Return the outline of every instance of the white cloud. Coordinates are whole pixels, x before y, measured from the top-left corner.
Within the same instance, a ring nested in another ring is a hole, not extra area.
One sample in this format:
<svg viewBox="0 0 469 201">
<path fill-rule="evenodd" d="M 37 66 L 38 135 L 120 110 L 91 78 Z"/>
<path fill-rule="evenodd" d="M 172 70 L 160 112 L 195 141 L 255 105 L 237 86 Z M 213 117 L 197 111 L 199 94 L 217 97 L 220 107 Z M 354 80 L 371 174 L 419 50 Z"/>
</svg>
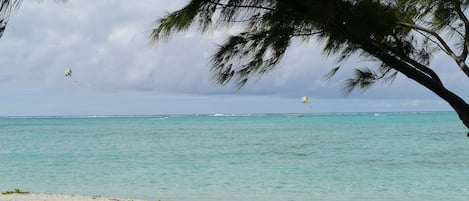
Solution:
<svg viewBox="0 0 469 201">
<path fill-rule="evenodd" d="M 415 99 L 417 100 L 412 100 L 406 103 L 405 106 L 413 107 L 417 107 L 422 105 L 423 103 L 423 101 L 421 100 Z"/>
<path fill-rule="evenodd" d="M 109 42 L 112 43 L 119 43 L 122 45 L 128 45 L 133 41 L 134 41 L 138 34 L 138 28 L 134 26 L 130 25 L 125 25 L 120 27 L 114 28 L 111 32 L 108 38 Z"/>
<path fill-rule="evenodd" d="M 105 1 L 83 0 L 72 0 L 64 3 L 24 1 L 16 15 L 13 16 L 6 32 L 0 40 L 0 63 L 3 67 L 0 76 L 0 90 L 53 95 L 58 97 L 71 91 L 86 97 L 96 93 L 125 95 L 127 93 L 136 93 L 143 97 L 168 96 L 176 94 L 185 98 L 229 94 L 252 101 L 254 96 L 272 99 L 278 98 L 278 102 L 284 103 L 285 99 L 293 100 L 306 94 L 320 100 L 344 98 L 341 92 L 342 81 L 351 75 L 352 68 L 370 64 L 355 59 L 343 65 L 337 76 L 328 81 L 323 81 L 323 76 L 332 68 L 337 66 L 333 57 L 325 58 L 321 51 L 321 47 L 313 42 L 303 43 L 294 42 L 282 61 L 272 72 L 257 80 L 253 79 L 240 91 L 231 85 L 223 87 L 214 85 L 208 64 L 210 55 L 226 37 L 239 31 L 239 27 L 223 30 L 218 30 L 202 35 L 191 29 L 185 33 L 177 35 L 168 42 L 152 47 L 148 37 L 157 19 L 183 6 L 187 1 L 160 1 L 149 0 L 129 1 L 113 0 Z M 400 76 L 392 86 L 378 85 L 364 93 L 354 93 L 344 101 L 359 98 L 382 101 L 389 98 L 407 100 L 420 98 L 435 99 L 436 97 L 427 90 L 404 77 Z M 460 73 L 447 69 L 440 70 L 451 78 L 447 85 L 467 94 Z M 66 68 L 72 68 L 74 72 L 71 79 L 64 79 L 63 73 Z M 402 101 L 392 103 L 389 108 L 403 105 Z M 118 98 L 107 99 L 101 96 L 96 101 L 111 101 Z M 277 105 L 277 111 L 288 111 Z M 37 97 L 38 101 L 50 99 Z M 249 108 L 260 108 L 258 104 Z M 361 110 L 370 105 L 365 103 Z M 446 62 L 438 60 L 442 65 Z M 420 106 L 414 102 L 415 108 Z M 327 111 L 326 105 L 322 111 Z"/>
</svg>

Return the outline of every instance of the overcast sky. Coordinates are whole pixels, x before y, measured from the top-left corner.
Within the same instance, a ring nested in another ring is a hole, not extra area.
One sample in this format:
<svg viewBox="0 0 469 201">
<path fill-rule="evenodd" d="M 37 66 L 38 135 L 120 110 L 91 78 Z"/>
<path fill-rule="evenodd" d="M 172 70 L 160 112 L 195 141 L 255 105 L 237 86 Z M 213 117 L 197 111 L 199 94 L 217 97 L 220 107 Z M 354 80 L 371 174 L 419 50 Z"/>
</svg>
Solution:
<svg viewBox="0 0 469 201">
<path fill-rule="evenodd" d="M 192 29 L 156 46 L 150 45 L 149 35 L 157 19 L 183 6 L 187 0 L 140 0 L 136 1 L 118 0 L 70 0 L 65 2 L 24 0 L 20 7 L 12 17 L 0 42 L 0 116 L 61 115 L 129 115 L 247 113 L 311 113 L 349 112 L 414 111 L 433 111 L 452 110 L 447 104 L 424 88 L 400 75 L 392 85 L 379 84 L 364 92 L 357 91 L 346 97 L 342 92 L 343 81 L 351 76 L 353 67 L 370 67 L 374 65 L 358 59 L 343 64 L 344 68 L 331 80 L 326 81 L 322 78 L 330 69 L 338 65 L 333 57 L 325 58 L 321 51 L 321 46 L 312 40 L 308 43 L 293 44 L 278 67 L 266 76 L 250 82 L 239 91 L 233 86 L 218 86 L 213 83 L 208 63 L 210 55 L 229 33 L 225 31 L 217 31 L 202 36 Z M 442 75 L 448 88 L 467 98 L 469 94 L 464 88 L 468 81 L 454 64 L 442 57 L 434 60 L 433 64 Z M 310 104 L 301 104 L 301 96 L 310 96 Z M 72 77 L 64 77 L 64 71 L 70 67 L 73 71 Z"/>
</svg>

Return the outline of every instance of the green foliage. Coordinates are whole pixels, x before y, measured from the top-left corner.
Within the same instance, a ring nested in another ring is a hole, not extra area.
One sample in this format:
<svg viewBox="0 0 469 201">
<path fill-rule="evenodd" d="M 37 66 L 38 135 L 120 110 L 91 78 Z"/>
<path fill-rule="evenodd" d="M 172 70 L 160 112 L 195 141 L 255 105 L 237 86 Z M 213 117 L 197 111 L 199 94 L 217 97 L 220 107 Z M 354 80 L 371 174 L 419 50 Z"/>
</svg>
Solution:
<svg viewBox="0 0 469 201">
<path fill-rule="evenodd" d="M 20 190 L 21 189 L 14 189 L 14 191 L 7 191 L 0 193 L 4 195 L 13 194 L 29 194 L 29 192 L 25 192 Z"/>
<path fill-rule="evenodd" d="M 308 42 L 312 38 L 325 44 L 323 50 L 326 55 L 337 55 L 340 62 L 356 55 L 366 58 L 372 58 L 381 63 L 378 72 L 369 69 L 363 70 L 357 69 L 353 77 L 345 82 L 345 92 L 349 94 L 354 88 L 366 89 L 379 80 L 386 82 L 392 81 L 397 74 L 396 64 L 382 59 L 382 55 L 389 55 L 415 69 L 425 77 L 439 83 L 438 77 L 429 67 L 433 53 L 441 51 L 459 61 L 467 56 L 469 29 L 469 22 L 462 11 L 469 6 L 469 0 L 352 0 L 204 0 L 192 0 L 184 8 L 169 14 L 158 21 L 151 35 L 153 42 L 169 38 L 177 32 L 186 30 L 192 25 L 198 26 L 203 33 L 213 28 L 223 28 L 235 25 L 242 28 L 240 32 L 228 38 L 212 56 L 211 63 L 214 79 L 219 85 L 235 81 L 240 88 L 251 78 L 262 75 L 272 70 L 278 64 L 293 40 Z M 437 34 L 442 31 L 449 34 L 446 38 Z M 332 70 L 328 77 L 335 74 L 338 69 Z M 455 41 L 449 45 L 448 41 Z"/>
</svg>

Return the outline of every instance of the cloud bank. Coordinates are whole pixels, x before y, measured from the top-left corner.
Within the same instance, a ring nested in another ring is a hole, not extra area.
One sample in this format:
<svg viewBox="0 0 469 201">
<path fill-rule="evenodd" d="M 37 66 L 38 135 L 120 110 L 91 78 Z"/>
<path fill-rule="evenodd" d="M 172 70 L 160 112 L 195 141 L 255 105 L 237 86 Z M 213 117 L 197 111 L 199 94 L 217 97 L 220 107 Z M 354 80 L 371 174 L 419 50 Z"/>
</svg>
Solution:
<svg viewBox="0 0 469 201">
<path fill-rule="evenodd" d="M 149 0 L 129 1 L 111 0 L 107 1 L 71 0 L 64 2 L 46 1 L 42 2 L 24 1 L 18 11 L 13 15 L 6 31 L 0 41 L 0 62 L 2 69 L 0 76 L 0 90 L 4 92 L 4 100 L 0 102 L 1 115 L 80 114 L 103 113 L 131 114 L 136 113 L 209 113 L 220 111 L 229 112 L 302 112 L 306 110 L 296 100 L 305 94 L 311 97 L 321 106 L 312 112 L 360 111 L 391 110 L 446 110 L 450 108 L 427 90 L 401 75 L 390 85 L 377 85 L 363 93 L 358 91 L 345 98 L 341 90 L 343 82 L 351 75 L 354 67 L 371 67 L 375 64 L 358 59 L 348 61 L 334 78 L 325 81 L 323 77 L 329 70 L 338 65 L 333 58 L 325 58 L 321 51 L 321 46 L 312 40 L 307 43 L 294 43 L 276 69 L 262 78 L 251 80 L 241 91 L 232 85 L 218 86 L 214 84 L 208 64 L 209 58 L 216 48 L 232 31 L 218 30 L 203 36 L 193 29 L 175 36 L 167 42 L 151 46 L 149 35 L 157 20 L 170 12 L 182 7 L 187 1 L 157 1 Z M 439 73 L 449 80 L 446 84 L 450 89 L 469 97 L 464 87 L 468 79 L 443 57 L 437 57 L 435 61 Z M 64 77 L 63 72 L 69 68 L 73 69 L 73 77 Z M 196 104 L 197 109 L 181 107 L 186 102 Z M 69 104 L 81 105 L 81 109 L 70 109 Z M 123 105 L 129 106 L 124 110 L 116 110 Z M 68 100 L 67 105 L 59 100 Z M 157 108 L 152 110 L 144 108 Z"/>
</svg>

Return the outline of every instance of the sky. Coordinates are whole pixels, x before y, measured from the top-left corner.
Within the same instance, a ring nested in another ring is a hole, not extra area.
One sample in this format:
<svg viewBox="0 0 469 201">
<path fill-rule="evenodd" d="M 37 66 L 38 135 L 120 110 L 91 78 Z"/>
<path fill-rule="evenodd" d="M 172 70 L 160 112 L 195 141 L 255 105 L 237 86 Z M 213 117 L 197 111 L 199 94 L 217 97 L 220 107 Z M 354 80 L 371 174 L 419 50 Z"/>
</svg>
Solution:
<svg viewBox="0 0 469 201">
<path fill-rule="evenodd" d="M 21 5 L 11 17 L 7 28 L 0 41 L 0 116 L 102 115 L 207 114 L 302 113 L 438 111 L 451 111 L 447 103 L 413 81 L 400 74 L 392 84 L 377 84 L 365 92 L 355 91 L 347 96 L 342 92 L 343 82 L 351 76 L 355 67 L 373 67 L 377 65 L 355 57 L 346 62 L 338 64 L 333 56 L 327 57 L 321 52 L 322 46 L 313 40 L 304 43 L 294 42 L 280 63 L 272 72 L 258 79 L 253 79 L 241 90 L 232 85 L 220 86 L 214 83 L 210 72 L 209 57 L 233 30 L 216 30 L 201 36 L 195 27 L 173 37 L 169 41 L 151 45 L 149 36 L 158 19 L 184 6 L 188 0 L 141 0 L 137 1 L 115 0 L 70 0 L 62 2 L 49 0 L 41 1 L 24 0 Z M 468 91 L 464 90 L 467 80 L 457 67 L 443 56 L 434 58 L 433 64 L 448 88 L 465 98 L 469 97 Z M 325 81 L 324 75 L 338 65 L 343 66 L 334 78 Z M 64 77 L 64 71 L 70 68 L 74 71 L 72 77 Z M 310 96 L 309 104 L 301 104 L 301 96 Z"/>
</svg>

